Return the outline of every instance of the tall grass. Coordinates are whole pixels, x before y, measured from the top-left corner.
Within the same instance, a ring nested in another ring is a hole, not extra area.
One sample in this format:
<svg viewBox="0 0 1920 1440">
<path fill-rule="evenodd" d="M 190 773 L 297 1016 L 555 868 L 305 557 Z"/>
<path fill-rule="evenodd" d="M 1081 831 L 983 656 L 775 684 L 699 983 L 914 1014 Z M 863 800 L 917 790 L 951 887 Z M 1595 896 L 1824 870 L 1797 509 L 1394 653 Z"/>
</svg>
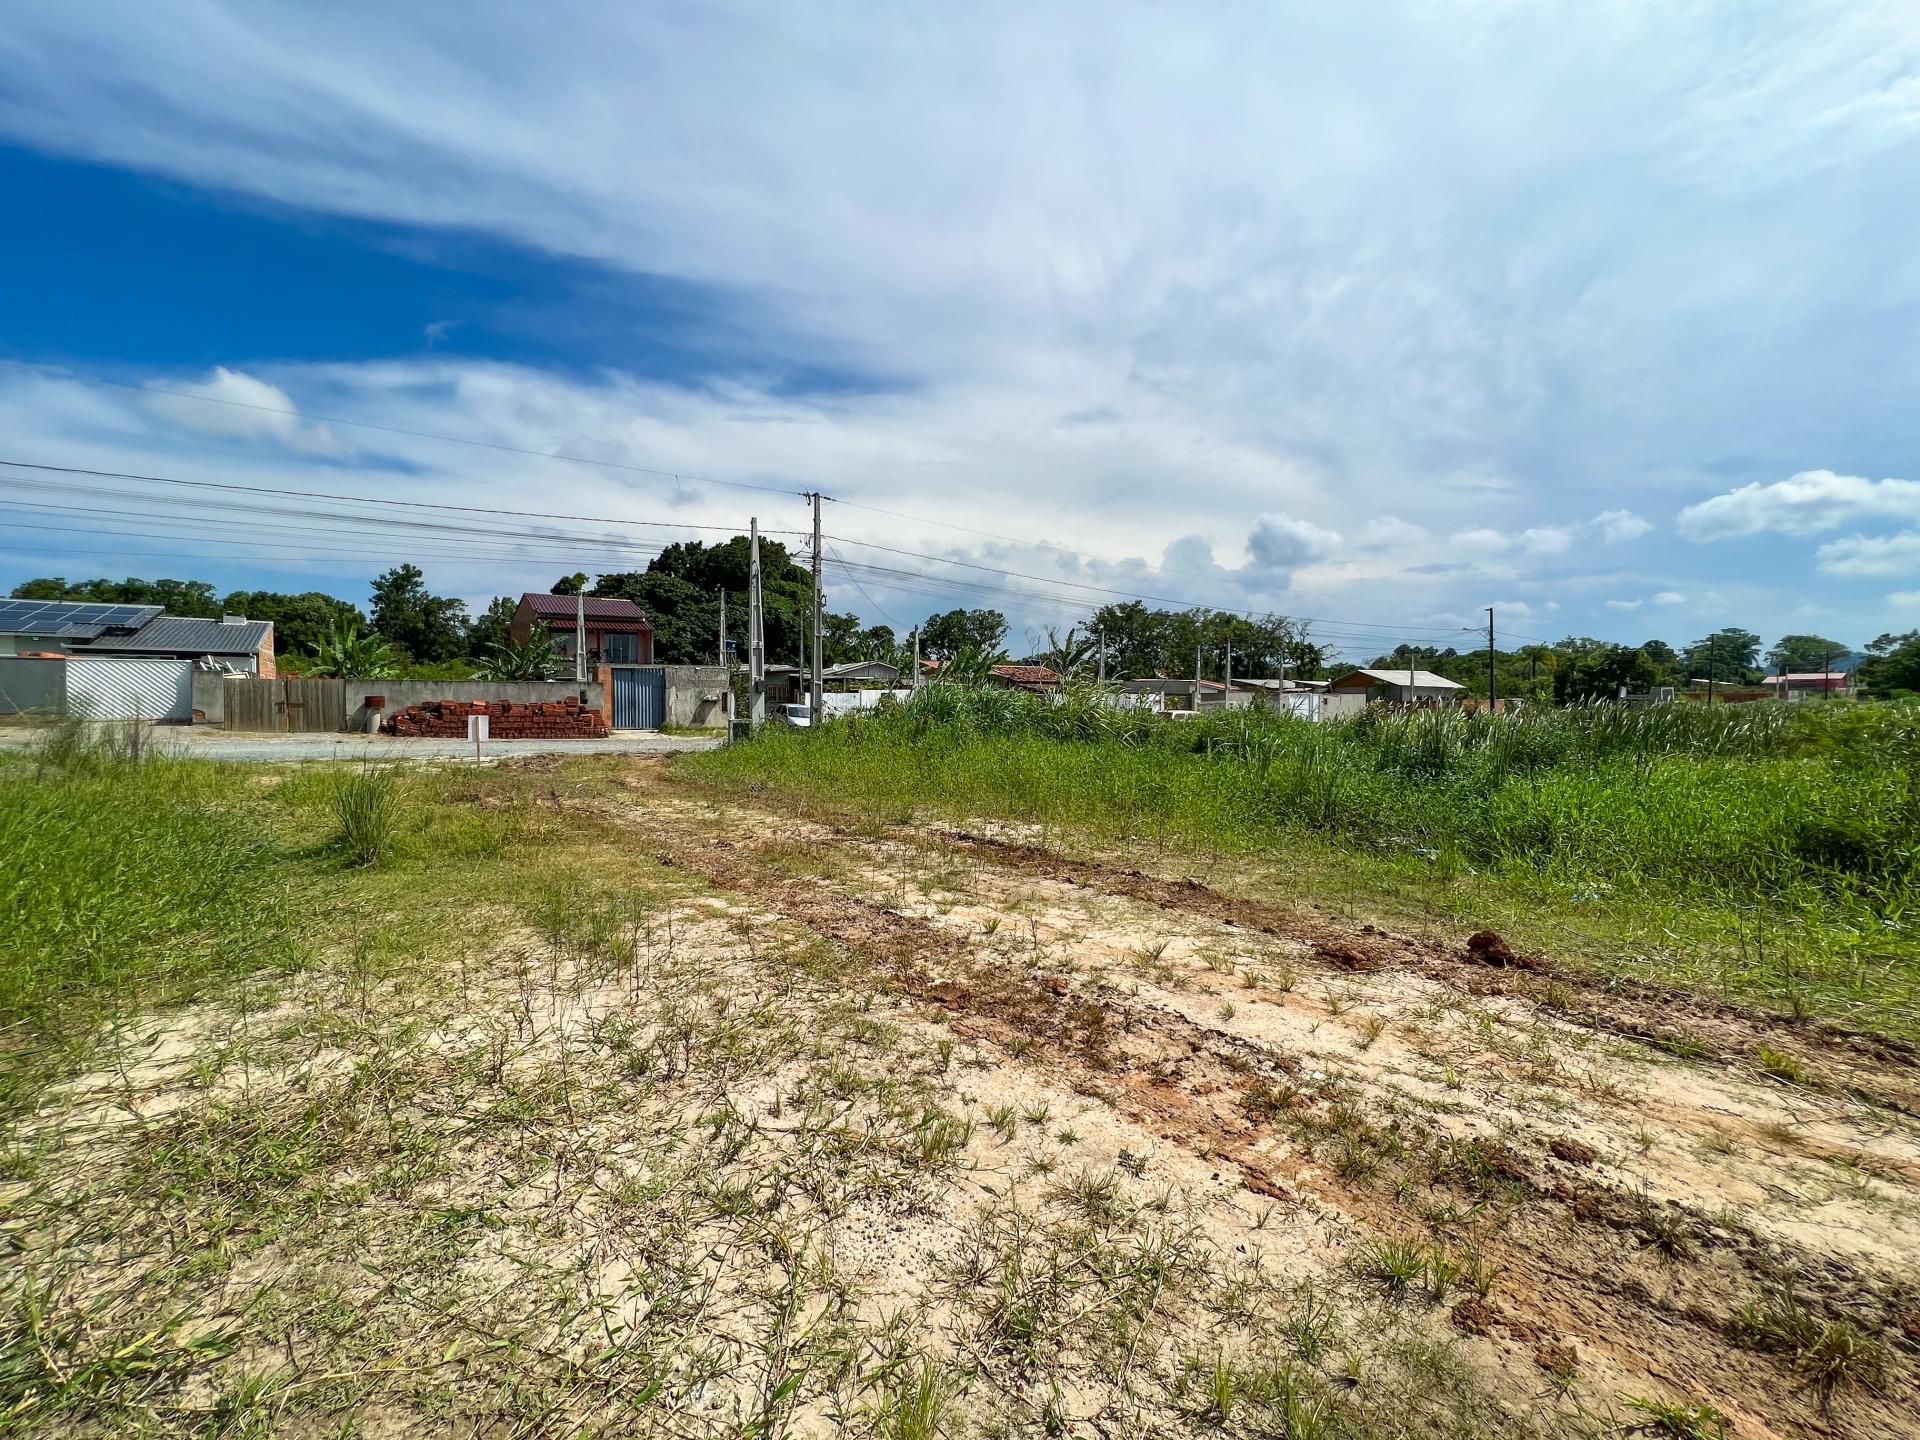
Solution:
<svg viewBox="0 0 1920 1440">
<path fill-rule="evenodd" d="M 1828 933 L 1861 965 L 1885 965 L 1912 992 L 1920 927 L 1920 706 L 1588 706 L 1502 716 L 1426 710 L 1323 725 L 1261 711 L 1233 711 L 1181 721 L 1104 707 L 1083 694 L 1053 705 L 1015 692 L 933 686 L 905 705 L 805 733 L 771 731 L 752 744 L 685 759 L 683 766 L 718 780 L 759 780 L 829 807 L 900 819 L 913 810 L 1034 822 L 1121 843 L 1153 838 L 1219 854 L 1277 853 L 1305 841 L 1360 856 L 1461 865 L 1514 897 L 1535 897 L 1544 905 L 1609 907 L 1629 898 L 1721 907 L 1728 931 Z"/>
<path fill-rule="evenodd" d="M 332 802 L 347 853 L 356 864 L 367 866 L 382 864 L 392 853 L 396 837 L 398 817 L 397 782 L 390 772 L 362 765 L 359 769 L 340 770 L 332 776 Z"/>
<path fill-rule="evenodd" d="M 241 781 L 235 772 L 124 744 L 116 734 L 64 726 L 53 729 L 37 753 L 0 766 L 0 1076 L 15 1073 L 32 1053 L 89 1029 L 102 1010 L 120 1001 L 139 1003 L 168 999 L 202 978 L 277 955 L 285 944 L 271 868 L 277 850 L 228 794 Z"/>
</svg>

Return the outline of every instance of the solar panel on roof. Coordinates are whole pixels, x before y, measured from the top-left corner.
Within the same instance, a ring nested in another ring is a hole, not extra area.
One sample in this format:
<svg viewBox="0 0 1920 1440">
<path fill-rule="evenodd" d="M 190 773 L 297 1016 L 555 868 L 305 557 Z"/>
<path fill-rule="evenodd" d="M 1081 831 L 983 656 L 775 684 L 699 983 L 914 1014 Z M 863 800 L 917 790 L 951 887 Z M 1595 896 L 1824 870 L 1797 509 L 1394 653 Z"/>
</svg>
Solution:
<svg viewBox="0 0 1920 1440">
<path fill-rule="evenodd" d="M 110 630 L 126 632 L 137 630 L 162 613 L 162 606 L 91 602 L 75 602 L 32 600 L 0 601 L 0 633 L 37 635 L 58 638 L 94 638 Z"/>
</svg>

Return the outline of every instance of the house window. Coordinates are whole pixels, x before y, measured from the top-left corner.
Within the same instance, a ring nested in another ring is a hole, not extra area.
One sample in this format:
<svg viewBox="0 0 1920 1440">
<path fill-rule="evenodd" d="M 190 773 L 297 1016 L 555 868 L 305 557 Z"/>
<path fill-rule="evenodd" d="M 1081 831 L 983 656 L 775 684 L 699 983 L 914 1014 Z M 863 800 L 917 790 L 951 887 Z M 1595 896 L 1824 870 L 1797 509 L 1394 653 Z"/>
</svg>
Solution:
<svg viewBox="0 0 1920 1440">
<path fill-rule="evenodd" d="M 570 658 L 574 655 L 575 637 L 572 632 L 556 632 L 554 640 L 556 652 L 561 656 Z"/>
<path fill-rule="evenodd" d="M 603 635 L 602 640 L 605 659 L 611 663 L 634 663 L 637 659 L 637 637 L 629 632 L 610 632 Z"/>
</svg>

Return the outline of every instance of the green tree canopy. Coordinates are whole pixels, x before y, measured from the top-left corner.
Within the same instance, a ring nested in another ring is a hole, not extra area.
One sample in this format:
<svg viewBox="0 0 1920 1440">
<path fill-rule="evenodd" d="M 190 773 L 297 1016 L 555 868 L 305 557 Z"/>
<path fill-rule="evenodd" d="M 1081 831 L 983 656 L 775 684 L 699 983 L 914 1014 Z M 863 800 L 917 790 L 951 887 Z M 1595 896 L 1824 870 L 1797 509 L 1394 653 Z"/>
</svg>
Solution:
<svg viewBox="0 0 1920 1440">
<path fill-rule="evenodd" d="M 357 630 L 366 628 L 367 619 L 355 605 L 319 591 L 291 594 L 261 590 L 229 592 L 222 603 L 223 611 L 245 615 L 248 619 L 273 621 L 275 652 L 313 651 L 330 632 L 344 624 Z"/>
<path fill-rule="evenodd" d="M 371 615 L 376 633 L 417 662 L 437 662 L 466 654 L 467 630 L 465 603 L 457 598 L 436 596 L 427 591 L 423 572 L 409 562 L 384 573 L 372 583 Z"/>
<path fill-rule="evenodd" d="M 213 585 L 207 582 L 161 578 L 153 581 L 132 577 L 117 581 L 102 578 L 69 583 L 62 577 L 39 577 L 14 586 L 11 598 L 161 606 L 171 615 L 211 618 L 222 614 Z"/>
<path fill-rule="evenodd" d="M 1850 646 L 1816 635 L 1794 634 L 1781 637 L 1765 655 L 1767 669 L 1777 672 L 1801 673 L 1826 671 L 1832 663 L 1851 655 Z"/>
<path fill-rule="evenodd" d="M 1890 698 L 1903 694 L 1920 694 L 1920 629 L 1906 632 L 1882 634 L 1866 647 L 1866 656 L 1859 665 L 1857 674 L 1860 685 L 1875 698 Z"/>
<path fill-rule="evenodd" d="M 990 609 L 955 609 L 928 618 L 920 628 L 922 655 L 944 661 L 952 658 L 968 647 L 995 654 L 1000 650 L 1008 629 L 1006 617 L 1000 612 Z"/>
<path fill-rule="evenodd" d="M 1756 683 L 1760 675 L 1758 664 L 1761 640 L 1757 634 L 1737 627 L 1728 627 L 1717 631 L 1687 647 L 1681 656 L 1687 679 L 1702 678 L 1724 683 Z"/>
<path fill-rule="evenodd" d="M 486 656 L 496 647 L 504 645 L 511 639 L 511 620 L 517 608 L 517 597 L 499 596 L 491 600 L 484 611 L 472 620 L 467 629 L 467 654 L 476 657 Z"/>
</svg>

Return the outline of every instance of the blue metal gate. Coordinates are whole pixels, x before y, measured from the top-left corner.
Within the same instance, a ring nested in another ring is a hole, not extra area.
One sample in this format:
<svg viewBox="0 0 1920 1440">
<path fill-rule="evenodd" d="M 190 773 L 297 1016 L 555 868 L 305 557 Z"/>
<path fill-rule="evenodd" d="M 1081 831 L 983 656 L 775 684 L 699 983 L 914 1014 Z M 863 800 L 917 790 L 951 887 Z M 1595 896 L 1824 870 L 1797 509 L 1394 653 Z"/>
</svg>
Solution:
<svg viewBox="0 0 1920 1440">
<path fill-rule="evenodd" d="M 618 729 L 659 729 L 665 720 L 665 698 L 664 671 L 657 667 L 613 667 L 611 671 L 613 688 L 613 728 Z"/>
</svg>

